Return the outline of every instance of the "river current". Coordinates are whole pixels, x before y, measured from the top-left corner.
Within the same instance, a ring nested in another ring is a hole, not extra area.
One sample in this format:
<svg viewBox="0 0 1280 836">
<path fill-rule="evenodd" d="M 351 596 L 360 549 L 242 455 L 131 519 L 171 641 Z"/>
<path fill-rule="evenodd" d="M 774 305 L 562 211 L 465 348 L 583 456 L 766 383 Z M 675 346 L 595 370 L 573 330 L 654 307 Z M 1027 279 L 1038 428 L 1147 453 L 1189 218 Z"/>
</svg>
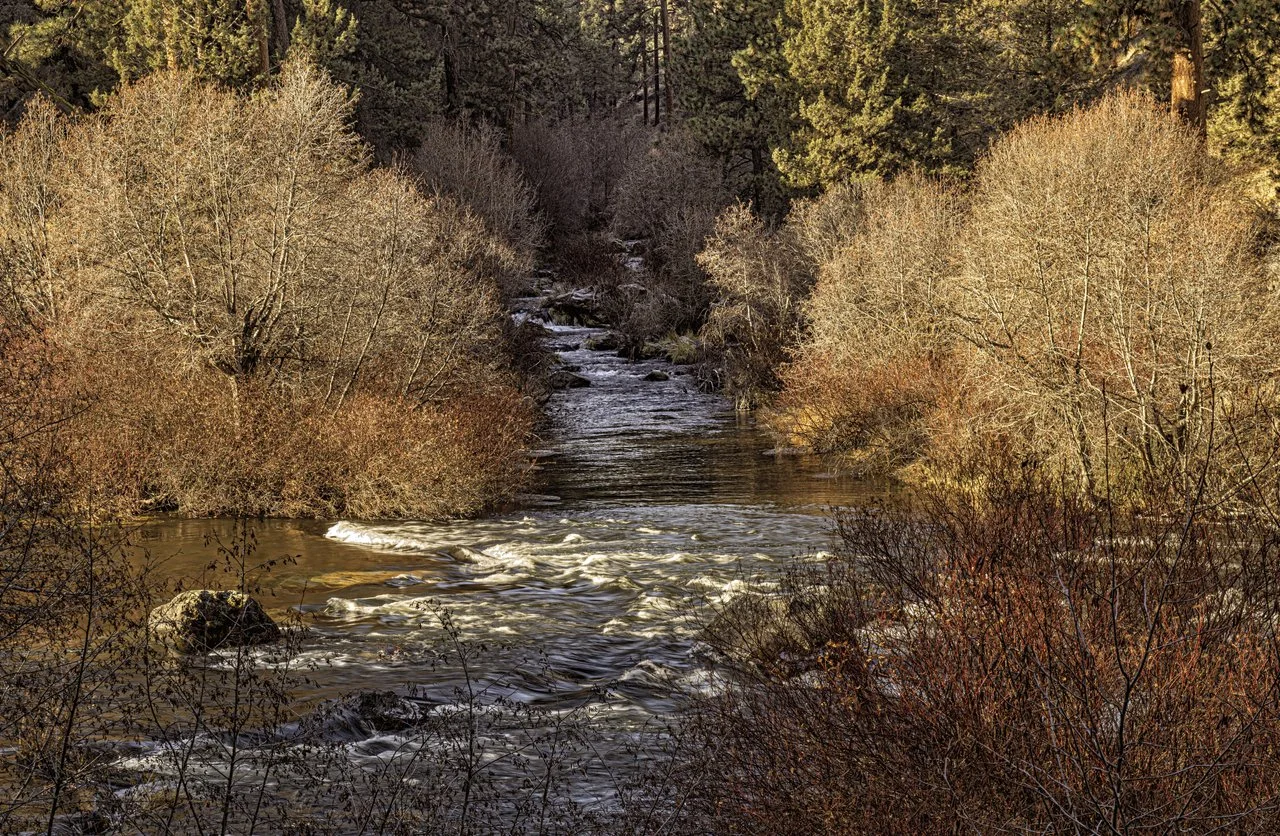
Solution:
<svg viewBox="0 0 1280 836">
<path fill-rule="evenodd" d="M 292 556 L 267 577 L 262 601 L 272 613 L 300 612 L 307 629 L 299 660 L 312 684 L 300 701 L 313 704 L 358 690 L 393 690 L 425 704 L 449 704 L 466 684 L 457 665 L 440 661 L 440 647 L 448 641 L 439 616 L 447 611 L 462 641 L 477 649 L 467 665 L 470 682 L 507 704 L 536 706 L 550 718 L 567 711 L 591 713 L 602 737 L 577 796 L 607 804 L 610 792 L 603 778 L 592 787 L 592 770 L 610 774 L 608 735 L 669 717 L 684 696 L 704 687 L 704 652 L 697 635 L 719 605 L 748 589 L 769 589 L 790 561 L 820 560 L 832 544 L 831 506 L 871 501 L 882 489 L 831 475 L 821 462 L 776 453 L 767 435 L 720 397 L 700 391 L 688 370 L 658 361 L 629 362 L 613 353 L 587 350 L 585 344 L 599 329 L 549 325 L 548 345 L 591 386 L 556 392 L 547 406 L 550 420 L 531 490 L 515 508 L 480 519 L 445 523 L 359 521 L 267 521 L 255 524 L 258 560 Z M 192 584 L 227 585 L 207 575 L 216 539 L 231 537 L 228 522 L 165 520 L 144 525 L 137 538 L 168 575 L 187 577 Z M 655 368 L 669 374 L 667 381 L 643 379 Z"/>
</svg>

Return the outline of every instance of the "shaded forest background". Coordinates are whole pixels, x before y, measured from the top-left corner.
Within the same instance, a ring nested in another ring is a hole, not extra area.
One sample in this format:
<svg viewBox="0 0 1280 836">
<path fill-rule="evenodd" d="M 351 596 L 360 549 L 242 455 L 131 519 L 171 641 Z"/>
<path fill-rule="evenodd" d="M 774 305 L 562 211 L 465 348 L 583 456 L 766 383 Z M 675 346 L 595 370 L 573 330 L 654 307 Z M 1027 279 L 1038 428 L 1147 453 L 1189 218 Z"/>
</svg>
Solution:
<svg viewBox="0 0 1280 836">
<path fill-rule="evenodd" d="M 1280 93 L 1274 44 L 1280 32 L 1280 14 L 1272 0 L 1183 3 L 1179 0 L 967 0 L 963 2 L 831 2 L 824 0 L 605 2 L 334 0 L 6 2 L 0 6 L 4 79 L 0 86 L 0 108 L 11 123 L 32 94 L 41 90 L 65 108 L 94 108 L 115 88 L 159 69 L 191 68 L 203 80 L 239 88 L 261 85 L 290 58 L 308 58 L 360 93 L 356 119 L 362 136 L 385 157 L 421 145 L 429 119 L 442 115 L 495 125 L 511 143 L 529 124 L 571 124 L 611 118 L 640 122 L 643 99 L 652 119 L 662 107 L 719 166 L 730 192 L 753 200 L 765 214 L 778 215 L 787 198 L 864 175 L 888 176 L 907 169 L 929 172 L 967 172 L 991 139 L 1032 114 L 1063 112 L 1122 86 L 1145 88 L 1168 100 L 1175 56 L 1202 40 L 1209 134 L 1215 146 L 1276 172 Z"/>
</svg>

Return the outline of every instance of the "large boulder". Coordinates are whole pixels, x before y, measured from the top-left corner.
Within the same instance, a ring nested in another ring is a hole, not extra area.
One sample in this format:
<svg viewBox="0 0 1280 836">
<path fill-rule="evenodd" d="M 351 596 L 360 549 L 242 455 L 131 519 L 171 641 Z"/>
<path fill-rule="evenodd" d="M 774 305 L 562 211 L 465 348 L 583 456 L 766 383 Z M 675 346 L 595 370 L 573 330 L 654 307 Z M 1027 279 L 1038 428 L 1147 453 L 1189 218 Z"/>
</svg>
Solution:
<svg viewBox="0 0 1280 836">
<path fill-rule="evenodd" d="M 281 635 L 281 630 L 256 600 L 244 593 L 236 591 L 191 590 L 181 593 L 168 602 L 153 609 L 149 617 L 149 626 L 154 635 L 181 652 L 199 653 L 226 647 L 258 644 L 277 640 Z"/>
<path fill-rule="evenodd" d="M 543 301 L 542 306 L 548 318 L 555 324 L 561 325 L 595 327 L 601 323 L 597 308 L 595 294 L 587 290 L 575 290 L 570 292 L 547 297 Z"/>
<path fill-rule="evenodd" d="M 848 639 L 849 629 L 838 605 L 828 594 L 818 590 L 810 590 L 803 594 L 780 597 L 750 593 L 738 596 L 729 601 L 703 631 L 702 640 L 735 665 L 764 672 L 791 675 L 807 669 L 830 642 Z"/>
</svg>

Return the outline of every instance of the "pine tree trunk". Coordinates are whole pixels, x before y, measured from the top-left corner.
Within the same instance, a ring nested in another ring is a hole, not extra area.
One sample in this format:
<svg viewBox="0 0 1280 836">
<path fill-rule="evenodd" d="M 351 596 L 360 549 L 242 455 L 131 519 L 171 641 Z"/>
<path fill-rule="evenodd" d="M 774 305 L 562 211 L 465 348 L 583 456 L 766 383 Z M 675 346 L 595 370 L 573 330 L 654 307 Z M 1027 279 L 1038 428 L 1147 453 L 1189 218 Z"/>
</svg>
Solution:
<svg viewBox="0 0 1280 836">
<path fill-rule="evenodd" d="M 665 88 L 665 105 L 669 121 L 674 111 L 673 102 L 673 87 L 670 75 L 672 63 L 670 27 L 668 8 L 668 0 L 661 0 L 662 47 L 664 64 L 666 73 Z"/>
<path fill-rule="evenodd" d="M 642 51 L 643 69 L 642 73 L 643 83 L 642 91 L 643 99 L 643 123 L 648 126 L 650 113 L 649 100 L 649 61 L 647 45 L 643 45 Z"/>
<path fill-rule="evenodd" d="M 265 4 L 266 0 L 254 0 L 245 7 L 253 38 L 257 46 L 258 60 L 257 75 L 264 77 L 268 76 L 270 72 L 270 55 L 268 18 L 269 14 Z"/>
<path fill-rule="evenodd" d="M 661 125 L 661 81 L 660 34 L 659 15 L 655 13 L 653 34 L 654 56 L 654 126 Z"/>
<path fill-rule="evenodd" d="M 454 114 L 458 112 L 459 107 L 456 72 L 454 61 L 454 40 L 451 28 L 446 25 L 441 25 L 441 53 L 443 69 L 443 78 L 445 101 L 445 109 L 447 113 Z"/>
<path fill-rule="evenodd" d="M 284 0 L 272 0 L 272 11 L 276 49 L 276 55 L 279 60 L 283 61 L 287 54 L 290 44 L 290 36 Z"/>
<path fill-rule="evenodd" d="M 1207 115 L 1206 111 L 1203 42 L 1200 0 L 1179 0 L 1176 21 L 1179 40 L 1174 49 L 1171 85 L 1171 100 L 1174 113 L 1186 122 L 1203 138 L 1206 134 Z"/>
<path fill-rule="evenodd" d="M 177 34 L 179 30 L 179 11 L 176 7 L 166 11 L 165 32 L 165 48 L 167 67 L 168 71 L 176 71 L 180 69 L 181 64 L 177 50 Z"/>
</svg>

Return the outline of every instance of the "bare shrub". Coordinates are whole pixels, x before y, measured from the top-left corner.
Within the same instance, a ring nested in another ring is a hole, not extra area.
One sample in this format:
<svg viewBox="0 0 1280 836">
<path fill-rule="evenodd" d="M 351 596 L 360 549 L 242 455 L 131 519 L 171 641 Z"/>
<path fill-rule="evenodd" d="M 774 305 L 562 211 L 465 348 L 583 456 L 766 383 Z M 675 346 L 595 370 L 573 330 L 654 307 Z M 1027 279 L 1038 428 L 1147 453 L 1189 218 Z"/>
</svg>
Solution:
<svg viewBox="0 0 1280 836">
<path fill-rule="evenodd" d="M 786 224 L 809 259 L 818 266 L 834 262 L 857 235 L 864 218 L 863 207 L 864 184 L 834 186 L 818 197 L 795 202 L 787 216 Z"/>
<path fill-rule="evenodd" d="M 751 408 L 764 402 L 779 386 L 777 372 L 787 358 L 787 352 L 799 342 L 802 326 L 801 305 L 811 289 L 815 265 L 807 259 L 792 229 L 770 230 L 749 207 L 739 204 L 722 213 L 716 223 L 715 232 L 696 259 L 707 274 L 716 298 L 700 334 L 707 349 L 718 354 L 716 364 L 722 371 L 721 387 L 736 400 L 740 408 Z"/>
<path fill-rule="evenodd" d="M 414 156 L 412 166 L 414 173 L 422 177 L 429 190 L 451 197 L 481 217 L 489 229 L 511 248 L 518 260 L 503 286 L 509 286 L 526 277 L 531 268 L 534 256 L 544 243 L 543 223 L 537 211 L 537 194 L 525 178 L 516 162 L 502 147 L 497 132 L 489 126 L 472 127 L 460 122 L 434 120 L 424 126 L 421 148 Z"/>
<path fill-rule="evenodd" d="M 956 361 L 954 330 L 948 308 L 954 264 L 955 235 L 962 220 L 962 205 L 955 189 L 924 178 L 904 177 L 890 184 L 872 182 L 804 208 L 794 234 L 809 247 L 818 266 L 818 280 L 803 310 L 809 327 L 793 362 L 783 372 L 785 390 L 770 421 L 798 445 L 825 452 L 855 451 L 856 465 L 865 472 L 890 472 L 914 461 L 927 447 L 926 424 L 932 409 L 944 395 Z M 845 238 L 844 247 L 831 247 L 831 239 Z"/>
<path fill-rule="evenodd" d="M 1199 142 L 1146 98 L 1126 94 L 1061 118 L 1032 120 L 995 145 L 964 200 L 950 188 L 912 178 L 860 187 L 845 213 L 806 207 L 813 220 L 798 226 L 820 266 L 818 283 L 806 307 L 809 332 L 786 371 L 773 425 L 801 447 L 853 454 L 854 463 L 863 470 L 891 471 L 919 461 L 934 475 L 946 475 L 997 450 L 1039 461 L 1073 477 L 1086 494 L 1105 483 L 1136 500 L 1157 491 L 1184 491 L 1211 460 L 1209 502 L 1251 501 L 1274 492 L 1276 457 L 1272 422 L 1276 360 L 1269 336 L 1277 318 L 1274 297 L 1258 261 L 1254 218 L 1226 172 L 1207 157 Z M 842 238 L 841 229 L 856 229 L 843 247 L 825 243 Z M 1108 446 L 1117 448 L 1106 460 L 1113 473 L 1099 471 Z M 1214 455 L 1213 446 L 1232 447 L 1234 456 Z"/>
<path fill-rule="evenodd" d="M 0 314 L 0 831 L 52 831 L 56 824 L 107 794 L 107 779 L 114 756 L 101 738 L 120 729 L 121 708 L 129 692 L 121 676 L 137 653 L 138 611 L 145 612 L 147 593 L 142 578 L 123 553 L 121 532 L 111 525 L 85 526 L 68 512 L 65 490 L 71 476 L 61 443 L 68 424 L 85 405 L 63 386 L 63 358 L 51 343 L 31 333 L 28 322 L 13 323 Z"/>
<path fill-rule="evenodd" d="M 1029 452 L 1073 473 L 1084 491 L 1105 483 L 1102 461 L 1109 460 L 1120 489 L 1138 492 L 1186 487 L 1213 460 L 1211 498 L 1226 499 L 1251 479 L 1236 460 L 1210 453 L 1228 434 L 1214 424 L 1229 419 L 1233 435 L 1247 446 L 1272 430 L 1265 408 L 1274 399 L 1276 305 L 1252 250 L 1252 220 L 1221 168 L 1208 158 L 1197 139 L 1148 98 L 1125 94 L 1060 119 L 1033 119 L 996 144 L 979 169 L 971 218 L 965 231 L 962 334 L 980 348 L 982 385 L 999 395 L 1003 408 L 987 417 L 985 433 L 1013 438 Z"/>
<path fill-rule="evenodd" d="M 359 141 L 347 128 L 352 103 L 342 90 L 306 70 L 287 73 L 281 87 L 244 104 L 233 94 L 200 86 L 190 76 L 163 73 L 123 90 L 91 121 L 70 136 L 64 152 L 70 164 L 67 221 L 76 228 L 80 260 L 85 266 L 78 277 L 107 304 L 118 299 L 133 313 L 138 328 L 161 329 L 182 335 L 191 347 L 187 360 L 218 369 L 231 378 L 274 372 L 304 352 L 308 334 L 299 317 L 298 299 L 311 300 L 324 289 L 323 266 L 341 249 L 330 244 L 329 235 L 347 221 L 338 202 L 344 188 L 363 168 Z"/>
<path fill-rule="evenodd" d="M 586 184 L 589 175 L 568 127 L 559 127 L 540 121 L 530 121 L 513 129 L 512 152 L 538 196 L 538 205 L 556 235 L 569 234 L 581 231 L 587 227 L 588 201 Z"/>
<path fill-rule="evenodd" d="M 903 510 L 848 511 L 839 518 L 843 549 L 828 570 L 842 583 L 817 574 L 810 583 L 837 590 L 848 621 L 862 626 L 857 640 L 829 643 L 814 670 L 796 679 L 729 681 L 724 696 L 706 701 L 694 722 L 705 744 L 692 779 L 718 832 L 764 833 L 973 832 L 1093 832 L 1269 830 L 1277 826 L 1276 735 L 1280 727 L 1280 682 L 1275 634 L 1278 542 L 1273 531 L 1242 524 L 1224 526 L 1196 515 L 1199 497 L 1189 496 L 1160 520 L 1080 501 L 1073 487 L 1013 463 L 991 467 L 982 493 L 925 497 Z"/>
<path fill-rule="evenodd" d="M 808 327 L 803 306 L 812 293 L 819 269 L 834 262 L 857 235 L 863 219 L 862 187 L 837 187 L 814 199 L 796 202 L 782 227 L 771 230 L 746 207 L 731 207 L 718 218 L 715 233 L 697 259 L 708 274 L 715 299 L 701 335 L 704 349 L 704 374 L 736 399 L 740 409 L 767 405 L 782 385 L 781 369 L 797 350 Z"/>
<path fill-rule="evenodd" d="M 714 229 L 716 216 L 728 202 L 719 171 L 690 138 L 681 133 L 667 133 L 628 168 L 620 183 L 612 204 L 612 232 L 621 239 L 644 239 L 648 244 L 646 263 L 648 274 L 640 279 L 647 291 L 641 304 L 636 306 L 628 321 L 620 324 L 624 331 L 638 341 L 674 331 L 696 329 L 703 322 L 711 301 L 705 274 L 696 259 Z"/>
<path fill-rule="evenodd" d="M 66 289 L 62 274 L 66 266 L 56 261 L 59 248 L 53 239 L 57 235 L 51 221 L 61 199 L 55 179 L 58 150 L 66 131 L 65 121 L 54 105 L 43 98 L 37 98 L 27 105 L 24 119 L 12 134 L 6 135 L 0 127 L 0 295 L 0 312 L 12 323 L 24 322 L 34 327 L 57 318 Z"/>
<path fill-rule="evenodd" d="M 97 115 L 69 128 L 56 156 L 55 246 L 31 263 L 64 264 L 56 279 L 77 293 L 50 333 L 68 358 L 68 372 L 94 405 L 65 439 L 76 466 L 81 508 L 177 507 L 188 513 L 443 515 L 473 511 L 516 488 L 519 452 L 531 415 L 515 394 L 498 283 L 527 269 L 529 260 L 447 195 L 425 196 L 411 179 L 393 170 L 368 170 L 365 152 L 349 125 L 352 103 L 347 93 L 311 69 L 292 66 L 276 85 L 249 99 L 202 86 L 182 74 L 161 74 L 122 89 Z M 459 414 L 495 409 L 488 448 L 457 426 Z M 40 122 L 4 141 L 5 158 L 27 160 Z M 32 226 L 4 217 L 10 241 Z M 494 469 L 481 472 L 466 458 L 481 450 Z M 361 438 L 386 444 L 385 455 L 352 443 Z M 25 290 L 20 309 L 36 310 L 37 295 Z M 350 431 L 346 440 L 330 435 L 332 427 Z"/>
<path fill-rule="evenodd" d="M 598 227 L 612 204 L 621 180 L 632 163 L 649 144 L 647 132 L 633 120 L 607 115 L 592 118 L 551 122 L 535 120 L 515 126 L 510 150 L 537 191 L 539 206 L 556 236 L 572 236 Z"/>
</svg>

